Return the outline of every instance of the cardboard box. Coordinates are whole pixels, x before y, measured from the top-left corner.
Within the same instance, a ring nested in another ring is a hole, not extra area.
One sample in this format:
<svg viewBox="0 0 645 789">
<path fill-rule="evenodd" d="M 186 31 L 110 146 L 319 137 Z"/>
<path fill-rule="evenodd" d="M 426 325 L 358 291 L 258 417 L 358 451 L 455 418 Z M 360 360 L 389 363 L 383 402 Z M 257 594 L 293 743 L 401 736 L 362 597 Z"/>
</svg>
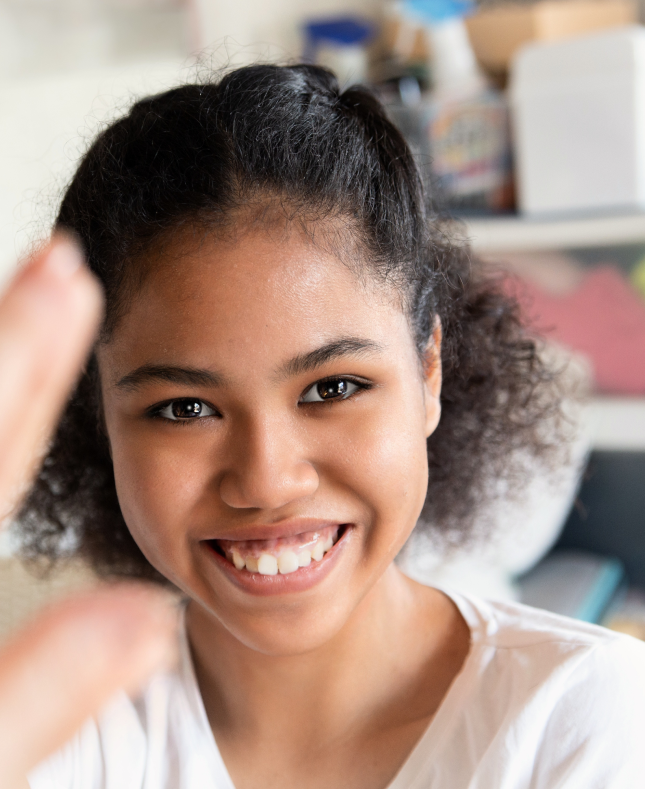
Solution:
<svg viewBox="0 0 645 789">
<path fill-rule="evenodd" d="M 419 26 L 406 19 L 392 15 L 384 20 L 381 27 L 381 46 L 386 55 L 393 57 L 405 63 L 426 63 L 429 58 L 429 49 L 425 31 Z"/>
<path fill-rule="evenodd" d="M 535 3 L 527 4 L 506 3 L 481 10 L 466 19 L 469 36 L 478 59 L 483 66 L 493 72 L 504 72 L 508 70 L 512 58 L 522 45 L 537 41 L 554 41 L 606 28 L 631 24 L 638 21 L 636 0 L 539 0 Z"/>
</svg>

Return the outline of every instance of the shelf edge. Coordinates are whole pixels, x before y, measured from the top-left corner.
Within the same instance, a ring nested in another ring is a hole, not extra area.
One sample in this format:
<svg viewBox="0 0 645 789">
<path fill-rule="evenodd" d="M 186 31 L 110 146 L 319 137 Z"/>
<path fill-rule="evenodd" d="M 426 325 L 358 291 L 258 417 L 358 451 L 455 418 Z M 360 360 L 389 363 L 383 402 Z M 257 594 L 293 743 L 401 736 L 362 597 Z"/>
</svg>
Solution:
<svg viewBox="0 0 645 789">
<path fill-rule="evenodd" d="M 461 220 L 462 231 L 475 252 L 530 251 L 534 250 L 597 247 L 645 242 L 645 213 L 625 216 L 591 217 L 565 220 L 541 221 L 518 218 L 502 218 L 483 220 Z"/>
</svg>

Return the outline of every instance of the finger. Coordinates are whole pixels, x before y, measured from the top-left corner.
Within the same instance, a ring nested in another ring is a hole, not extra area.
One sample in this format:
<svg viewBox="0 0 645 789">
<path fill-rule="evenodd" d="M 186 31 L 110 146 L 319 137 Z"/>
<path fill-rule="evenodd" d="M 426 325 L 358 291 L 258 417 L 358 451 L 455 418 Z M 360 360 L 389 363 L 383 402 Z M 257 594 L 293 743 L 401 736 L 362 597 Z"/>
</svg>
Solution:
<svg viewBox="0 0 645 789">
<path fill-rule="evenodd" d="M 177 622 L 177 607 L 167 592 L 144 584 L 124 583 L 97 590 L 61 603 L 42 614 L 15 638 L 0 654 L 0 787 L 13 786 L 44 758 L 65 743 L 89 716 L 97 712 L 119 687 L 132 691 L 153 671 L 169 664 L 174 657 Z"/>
<path fill-rule="evenodd" d="M 79 248 L 69 238 L 59 238 L 30 262 L 14 279 L 0 300 L 0 516 L 6 516 L 24 490 L 33 472 L 36 461 L 57 418 L 92 341 L 100 317 L 102 300 L 97 282 L 84 266 Z"/>
</svg>

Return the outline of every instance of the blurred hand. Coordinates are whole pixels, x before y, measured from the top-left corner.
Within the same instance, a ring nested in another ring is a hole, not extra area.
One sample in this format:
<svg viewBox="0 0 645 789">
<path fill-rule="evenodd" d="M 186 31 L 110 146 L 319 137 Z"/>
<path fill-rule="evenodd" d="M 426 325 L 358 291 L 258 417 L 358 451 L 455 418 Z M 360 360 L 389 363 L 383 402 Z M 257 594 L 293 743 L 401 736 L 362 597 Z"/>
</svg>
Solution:
<svg viewBox="0 0 645 789">
<path fill-rule="evenodd" d="M 48 609 L 0 651 L 0 786 L 4 789 L 27 786 L 26 775 L 32 767 L 65 742 L 89 716 L 97 711 L 119 687 L 133 691 L 150 673 L 170 660 L 176 619 L 174 608 L 166 592 L 136 583 L 124 583 L 83 594 Z M 48 438 L 89 349 L 99 321 L 102 302 L 99 286 L 83 265 L 80 253 L 70 239 L 58 238 L 18 273 L 0 300 L 0 515 L 4 520 L 16 508 L 37 467 Z"/>
</svg>

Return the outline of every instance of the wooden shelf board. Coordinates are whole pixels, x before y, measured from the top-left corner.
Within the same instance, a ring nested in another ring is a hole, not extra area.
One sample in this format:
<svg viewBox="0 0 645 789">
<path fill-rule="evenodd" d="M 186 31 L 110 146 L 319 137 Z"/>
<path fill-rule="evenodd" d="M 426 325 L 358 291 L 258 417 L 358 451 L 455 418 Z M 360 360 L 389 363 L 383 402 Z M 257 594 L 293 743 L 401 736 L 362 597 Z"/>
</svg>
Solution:
<svg viewBox="0 0 645 789">
<path fill-rule="evenodd" d="M 645 397 L 594 397 L 585 408 L 585 416 L 593 448 L 602 451 L 638 451 L 645 452 Z"/>
<path fill-rule="evenodd" d="M 645 213 L 640 214 L 605 216 L 543 221 L 514 217 L 463 220 L 464 231 L 474 250 L 480 252 L 513 251 L 527 251 L 543 249 L 559 249 L 610 246 L 615 245 L 645 243 Z"/>
</svg>

